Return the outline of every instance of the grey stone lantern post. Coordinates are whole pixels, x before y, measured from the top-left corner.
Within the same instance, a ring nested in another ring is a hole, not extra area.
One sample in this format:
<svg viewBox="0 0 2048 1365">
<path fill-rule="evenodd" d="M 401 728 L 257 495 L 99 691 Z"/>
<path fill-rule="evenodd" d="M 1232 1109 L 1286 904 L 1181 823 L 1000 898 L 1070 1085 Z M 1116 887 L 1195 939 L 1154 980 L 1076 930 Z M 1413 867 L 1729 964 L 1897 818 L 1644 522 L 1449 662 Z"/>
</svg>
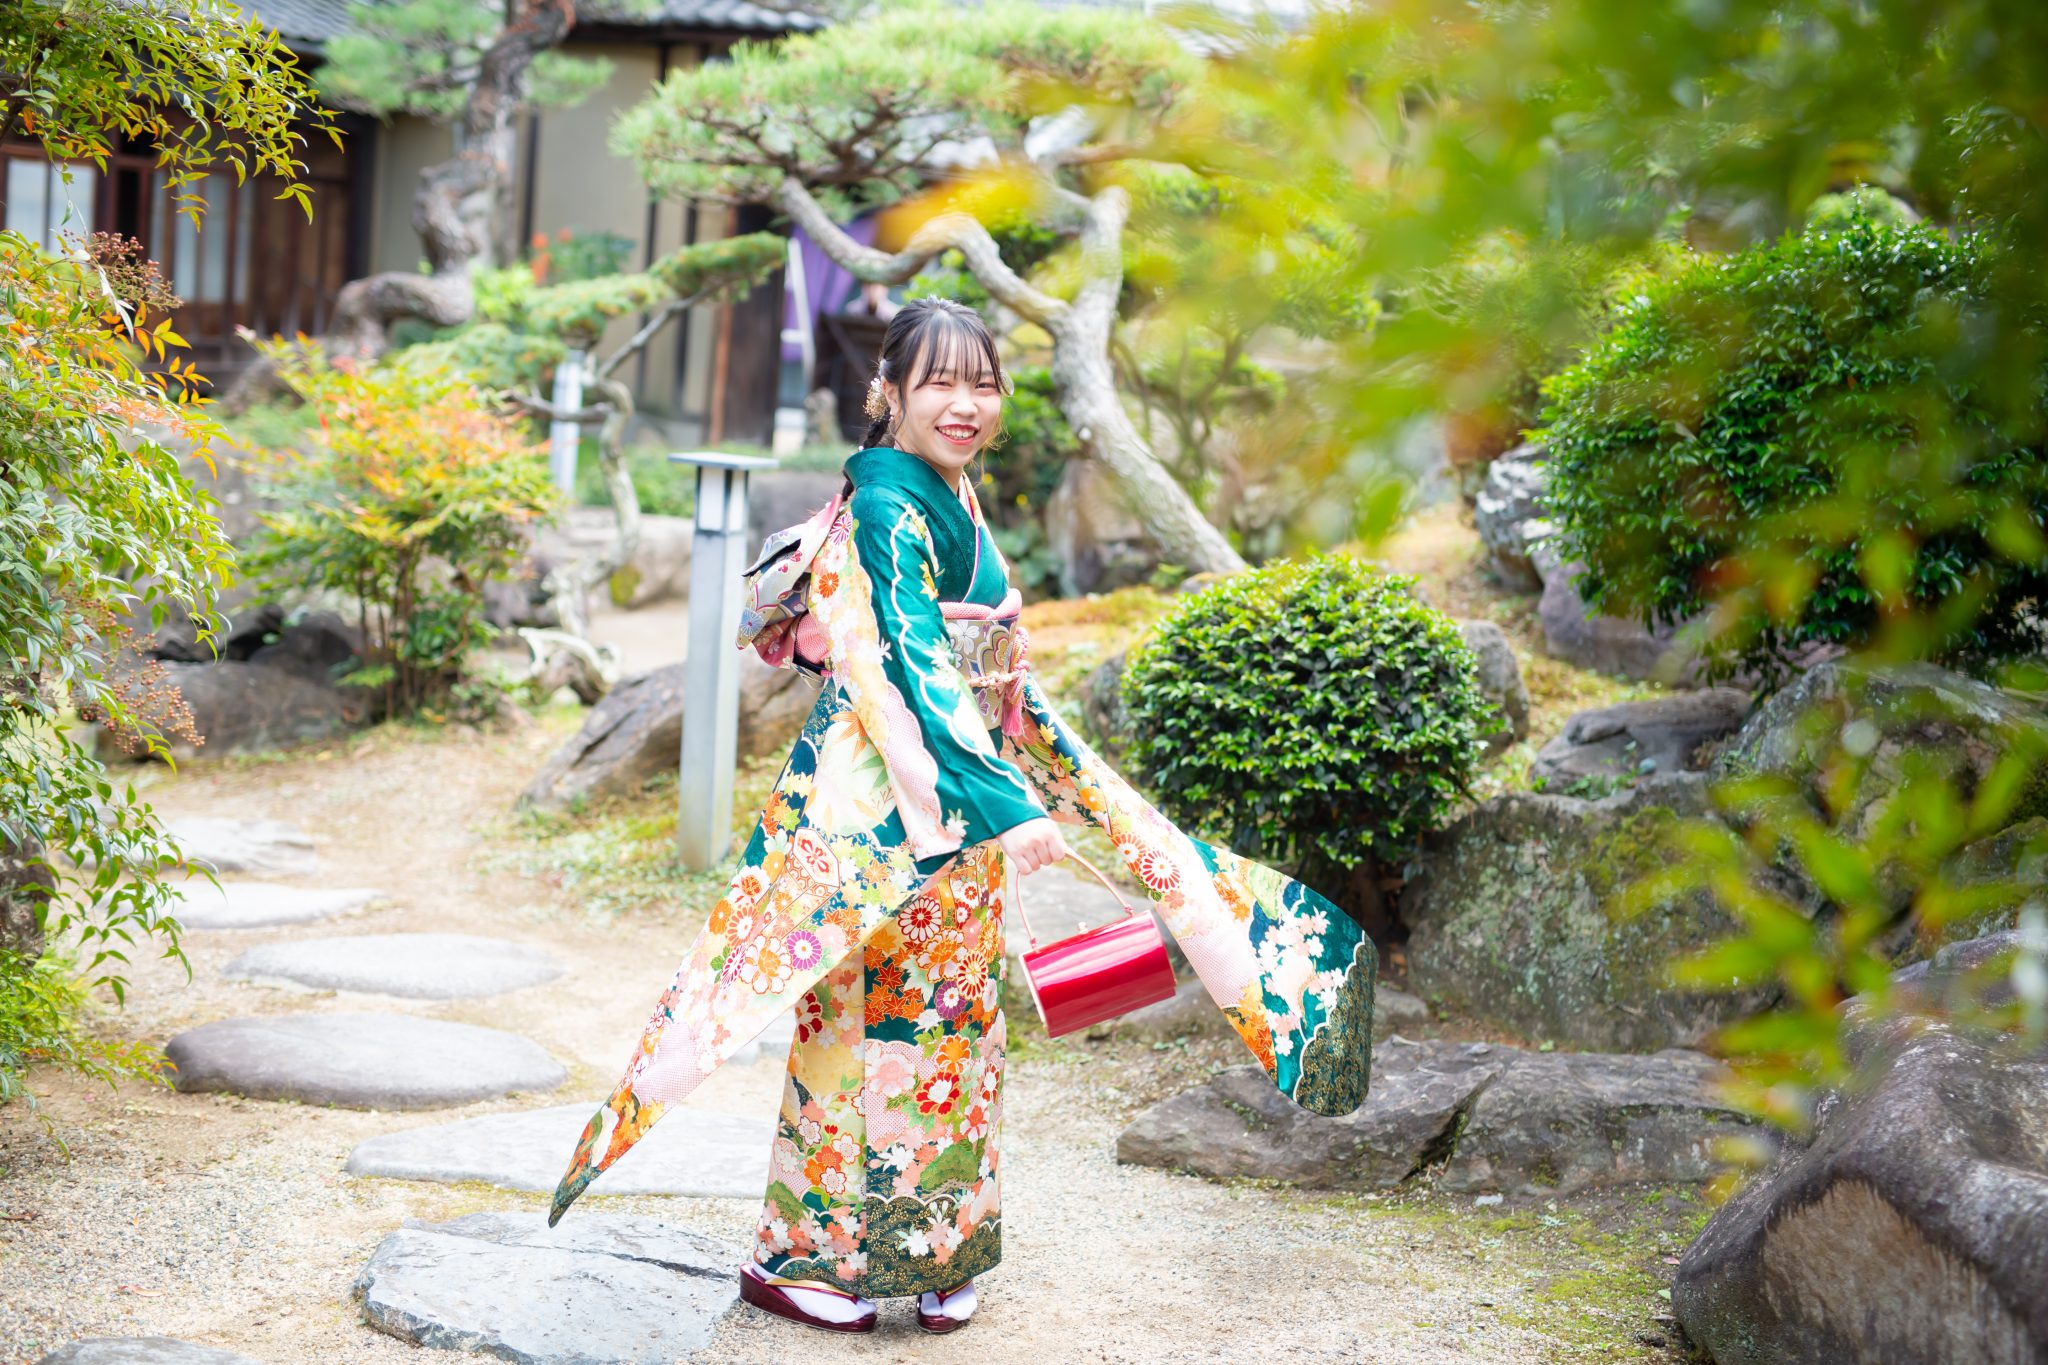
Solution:
<svg viewBox="0 0 2048 1365">
<path fill-rule="evenodd" d="M 671 453 L 670 462 L 697 466 L 696 501 L 690 579 L 689 618 L 680 760 L 677 846 L 681 862 L 689 870 L 705 870 L 720 863 L 730 849 L 741 657 L 736 642 L 741 607 L 739 583 L 749 557 L 748 479 L 751 471 L 775 468 L 774 459 L 713 452 Z"/>
</svg>

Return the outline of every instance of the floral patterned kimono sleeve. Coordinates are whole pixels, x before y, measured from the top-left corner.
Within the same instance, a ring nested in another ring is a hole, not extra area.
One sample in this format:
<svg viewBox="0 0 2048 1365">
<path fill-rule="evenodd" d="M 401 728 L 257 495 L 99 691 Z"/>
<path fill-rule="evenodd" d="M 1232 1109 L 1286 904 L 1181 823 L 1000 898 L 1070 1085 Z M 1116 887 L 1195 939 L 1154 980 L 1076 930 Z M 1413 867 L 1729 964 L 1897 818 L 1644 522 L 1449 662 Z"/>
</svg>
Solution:
<svg viewBox="0 0 2048 1365">
<path fill-rule="evenodd" d="M 908 497 L 892 487 L 870 484 L 857 490 L 850 504 L 851 544 L 838 572 L 863 576 L 882 643 L 880 676 L 857 669 L 844 670 L 843 684 L 870 735 L 885 735 L 882 746 L 896 772 L 898 755 L 916 756 L 909 767 L 930 783 L 905 809 L 905 822 L 920 873 L 935 873 L 958 848 L 984 842 L 1021 823 L 1047 814 L 1018 767 L 1000 757 L 952 656 L 939 604 L 938 561 L 922 514 Z M 939 827 L 921 839 L 915 813 L 929 799 Z"/>
</svg>

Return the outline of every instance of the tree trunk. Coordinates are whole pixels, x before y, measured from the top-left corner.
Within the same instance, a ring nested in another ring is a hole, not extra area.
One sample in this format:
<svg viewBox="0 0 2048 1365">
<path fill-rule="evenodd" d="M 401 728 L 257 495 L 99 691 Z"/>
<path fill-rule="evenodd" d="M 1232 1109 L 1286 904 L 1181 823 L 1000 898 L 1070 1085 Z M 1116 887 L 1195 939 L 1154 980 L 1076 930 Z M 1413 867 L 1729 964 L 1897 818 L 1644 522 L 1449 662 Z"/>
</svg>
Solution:
<svg viewBox="0 0 2048 1365">
<path fill-rule="evenodd" d="M 610 407 L 597 434 L 597 457 L 614 510 L 618 536 L 610 552 L 593 559 L 567 563 L 551 571 L 543 585 L 562 630 L 576 636 L 588 636 L 587 596 L 629 563 L 638 550 L 641 533 L 641 513 L 635 489 L 623 459 L 624 436 L 635 409 L 632 392 L 625 383 L 608 375 L 597 375 L 587 380 L 587 392 Z"/>
<path fill-rule="evenodd" d="M 1039 324 L 1052 334 L 1052 393 L 1082 449 L 1109 471 L 1123 491 L 1125 505 L 1172 560 L 1190 573 L 1235 573 L 1245 567 L 1244 560 L 1168 472 L 1126 412 L 1109 361 L 1110 332 L 1116 325 L 1116 303 L 1124 282 L 1123 224 L 1130 215 L 1130 195 L 1114 186 L 1075 206 L 1086 206 L 1081 222 L 1081 286 L 1068 306 Z"/>
<path fill-rule="evenodd" d="M 0 837 L 0 948 L 33 962 L 41 956 L 45 943 L 44 926 L 51 887 L 56 885 L 56 873 L 45 860 L 40 843 L 17 844 Z"/>
<path fill-rule="evenodd" d="M 1192 572 L 1233 573 L 1247 567 L 1222 531 L 1208 521 L 1178 482 L 1165 470 L 1128 416 L 1109 369 L 1107 329 L 1078 318 L 1070 324 L 1050 329 L 1054 342 L 1050 371 L 1057 403 L 1085 452 L 1102 464 L 1116 480 L 1128 508 L 1172 562 Z"/>
</svg>

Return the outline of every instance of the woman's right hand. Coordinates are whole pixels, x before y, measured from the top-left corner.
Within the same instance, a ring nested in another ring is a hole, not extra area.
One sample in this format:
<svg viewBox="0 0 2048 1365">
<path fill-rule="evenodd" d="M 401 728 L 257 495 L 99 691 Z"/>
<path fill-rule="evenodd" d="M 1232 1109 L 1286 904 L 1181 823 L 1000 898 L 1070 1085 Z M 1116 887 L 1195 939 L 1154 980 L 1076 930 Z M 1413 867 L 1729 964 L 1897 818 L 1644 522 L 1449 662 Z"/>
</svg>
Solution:
<svg viewBox="0 0 2048 1365">
<path fill-rule="evenodd" d="M 1055 823 L 1048 817 L 1039 817 L 1014 826 L 996 836 L 997 841 L 1006 856 L 1016 864 L 1020 876 L 1065 859 L 1069 851 Z"/>
</svg>

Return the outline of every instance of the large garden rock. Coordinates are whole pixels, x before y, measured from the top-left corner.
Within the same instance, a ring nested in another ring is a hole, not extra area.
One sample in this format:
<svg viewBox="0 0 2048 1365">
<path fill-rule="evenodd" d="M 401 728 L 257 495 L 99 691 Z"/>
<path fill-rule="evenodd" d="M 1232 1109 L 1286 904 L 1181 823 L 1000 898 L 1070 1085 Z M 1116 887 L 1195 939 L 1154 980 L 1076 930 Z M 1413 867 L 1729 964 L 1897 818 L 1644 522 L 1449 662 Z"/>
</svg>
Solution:
<svg viewBox="0 0 2048 1365">
<path fill-rule="evenodd" d="M 140 617 L 130 624 L 150 640 L 148 654 L 161 660 L 192 663 L 241 662 L 271 641 L 286 623 L 287 611 L 280 603 L 254 601 L 246 589 L 232 604 L 225 600 L 217 602 L 216 610 L 221 619 L 214 623 L 214 633 L 203 643 L 188 611 L 181 604 L 165 603 L 165 620 L 152 634 L 147 626 L 148 607 L 139 608 Z"/>
<path fill-rule="evenodd" d="M 379 698 L 375 690 L 343 685 L 337 680 L 359 660 L 359 632 L 333 612 L 289 613 L 273 603 L 237 611 L 217 636 L 207 643 L 198 642 L 188 619 L 167 620 L 151 651 L 156 661 L 126 667 L 132 686 L 176 693 L 190 713 L 199 744 L 166 732 L 168 757 L 181 761 L 197 755 L 257 751 L 333 737 L 376 720 Z M 128 756 L 141 761 L 151 755 L 137 749 Z"/>
<path fill-rule="evenodd" d="M 807 520 L 841 490 L 845 476 L 841 470 L 776 469 L 756 472 L 749 476 L 748 491 L 749 532 L 751 544 L 756 547 L 775 531 Z"/>
<path fill-rule="evenodd" d="M 1809 1139 L 1788 1143 L 1775 1162 L 1720 1208 L 1685 1254 L 1672 1287 L 1673 1309 L 1689 1336 L 1721 1365 L 1761 1365 L 1783 1361 L 1976 1362 L 2031 1365 L 2048 1358 L 2048 1052 L 2017 1053 L 2008 1045 L 1932 1020 L 1907 1018 L 1887 1028 L 1864 1027 L 1852 1034 L 1862 1070 L 1859 1084 L 1822 1100 Z"/>
<path fill-rule="evenodd" d="M 2048 739 L 2048 712 L 2036 702 L 1928 663 L 1864 668 L 1832 661 L 1817 666 L 1765 702 L 1717 756 L 1709 775 L 1717 779 L 1769 772 L 1797 783 L 1815 812 L 1833 810 L 1822 789 L 1831 752 L 1839 745 L 1853 745 L 1866 753 L 1864 778 L 1843 809 L 1828 816 L 1844 838 L 1860 841 L 1871 833 L 1913 764 L 1930 763 L 1949 773 L 1958 802 L 1968 802 L 2012 751 L 2039 753 Z M 1946 872 L 1952 882 L 1980 884 L 1994 880 L 2048 887 L 2048 863 L 2041 838 L 2048 815 L 2048 764 L 2042 764 L 2020 785 L 2007 827 L 1965 849 Z M 1899 919 L 1885 947 L 1900 959 L 1928 946 L 1913 939 L 1905 918 L 1923 878 L 1913 867 L 1895 861 L 1879 868 L 1879 883 Z M 2011 902 L 1948 926 L 1933 943 L 2013 923 Z M 1796 865 L 1788 864 L 1785 875 L 1801 884 L 1809 900 L 1818 896 Z"/>
<path fill-rule="evenodd" d="M 1486 754 L 1498 754 L 1529 735 L 1530 698 L 1520 668 L 1505 633 L 1493 622 L 1473 620 L 1460 623 L 1460 633 L 1477 660 L 1477 679 L 1480 690 L 1494 706 L 1495 720 L 1486 738 Z"/>
<path fill-rule="evenodd" d="M 1711 1096 L 1716 1064 L 1700 1054 L 1674 1049 L 1651 1056 L 1543 1053 L 1486 1043 L 1414 1042 L 1396 1038 L 1375 1047 L 1369 1100 L 1354 1114 L 1333 1118 L 1316 1115 L 1286 1100 L 1257 1067 L 1233 1067 L 1201 1086 L 1150 1107 L 1118 1137 L 1120 1161 L 1186 1170 L 1213 1178 L 1267 1178 L 1315 1188 L 1368 1189 L 1394 1187 L 1426 1168 L 1442 1164 L 1442 1184 L 1462 1192 L 1554 1194 L 1619 1184 L 1704 1180 L 1714 1173 L 1716 1141 L 1746 1128 L 1746 1121 Z"/>
<path fill-rule="evenodd" d="M 643 513 L 636 553 L 612 578 L 608 591 L 615 605 L 633 609 L 658 601 L 678 599 L 687 596 L 694 529 L 691 518 Z M 599 558 L 610 553 L 618 539 L 617 517 L 609 506 L 571 508 L 535 536 L 527 578 L 535 581 L 550 569 Z"/>
<path fill-rule="evenodd" d="M 1675 644 L 1680 628 L 1669 623 L 1651 631 L 1634 620 L 1593 613 L 1572 580 L 1585 571 L 1581 564 L 1564 562 L 1550 542 L 1538 542 L 1530 556 L 1543 585 L 1537 611 L 1547 654 L 1576 666 L 1615 677 L 1686 685 L 1695 680 L 1695 672 L 1681 646 Z"/>
<path fill-rule="evenodd" d="M 314 681 L 329 683 L 359 662 L 363 646 L 360 631 L 333 611 L 292 613 L 248 652 L 247 662 L 287 669 Z"/>
<path fill-rule="evenodd" d="M 665 1365 L 705 1346 L 721 1319 L 737 1300 L 737 1273 L 743 1249 L 647 1218 L 585 1213 L 551 1230 L 540 1213 L 476 1213 L 438 1224 L 409 1219 L 380 1243 L 352 1287 L 368 1325 L 416 1345 L 536 1365 Z"/>
<path fill-rule="evenodd" d="M 1544 586 L 1532 557 L 1533 547 L 1550 531 L 1545 500 L 1547 485 L 1543 448 L 1531 442 L 1506 452 L 1491 461 L 1475 505 L 1475 523 L 1486 552 L 1484 564 L 1493 577 L 1512 592 L 1536 592 Z"/>
<path fill-rule="evenodd" d="M 1538 788 L 1569 789 L 1574 783 L 1631 780 L 1644 773 L 1684 771 L 1706 766 L 1693 760 L 1699 746 L 1735 732 L 1741 724 L 1751 701 L 1748 693 L 1738 688 L 1711 688 L 1648 700 L 1628 702 L 1578 713 L 1568 719 L 1562 731 L 1539 751 L 1530 773 Z"/>
<path fill-rule="evenodd" d="M 1733 928 L 1733 921 L 1704 894 L 1686 895 L 1625 920 L 1609 918 L 1609 898 L 1619 886 L 1664 864 L 1663 835 L 1675 820 L 1707 813 L 1704 774 L 1651 774 L 1630 790 L 1598 800 L 1517 792 L 1490 799 L 1426 841 L 1401 898 L 1411 987 L 1452 1015 L 1486 1021 L 1524 1034 L 1584 1048 L 1642 1050 L 1698 1044 L 1722 1024 L 1751 1012 L 1772 997 L 1764 990 L 1709 995 L 1682 991 L 1665 984 L 1665 964 L 1674 956 L 1703 946 Z"/>
<path fill-rule="evenodd" d="M 1847 834 L 1862 835 L 1881 811 L 1885 796 L 1897 788 L 1909 764 L 1931 758 L 1953 767 L 1959 795 L 1967 799 L 2023 736 L 2038 744 L 2048 733 L 2048 712 L 2034 701 L 1928 663 L 1867 668 L 1833 660 L 1814 667 L 1765 702 L 1717 757 L 1711 771 L 1717 778 L 1769 771 L 1803 782 L 1817 802 L 1822 769 L 1838 742 L 1854 739 L 1867 753 L 1869 773 L 1842 823 Z M 2022 792 L 2014 820 L 2048 814 L 2048 766 Z"/>
<path fill-rule="evenodd" d="M 164 1049 L 167 1067 L 180 1091 L 220 1091 L 250 1097 L 368 1109 L 416 1109 L 456 1105 L 511 1093 L 552 1090 L 566 1079 L 566 1070 L 533 1041 L 499 1030 L 415 1016 L 361 1013 L 331 1013 L 230 1019 L 204 1025 L 173 1037 Z"/>
<path fill-rule="evenodd" d="M 1062 594 L 1071 597 L 1147 582 L 1160 561 L 1160 551 L 1145 531 L 1142 521 L 1128 511 L 1113 479 L 1093 460 L 1068 461 L 1059 484 L 1044 507 L 1043 524 L 1047 541 L 1058 562 L 1058 579 Z"/>
<path fill-rule="evenodd" d="M 1121 684 L 1127 653 L 1120 651 L 1085 675 L 1078 688 L 1080 718 L 1092 747 L 1111 767 L 1121 767 L 1131 735 L 1131 722 L 1121 694 Z"/>
<path fill-rule="evenodd" d="M 273 663 L 224 661 L 215 663 L 165 663 L 164 676 L 190 710 L 199 745 L 172 736 L 167 739 L 168 757 L 178 761 L 204 755 L 261 751 L 332 738 L 373 723 L 376 712 L 376 693 L 309 676 L 302 668 Z"/>
<path fill-rule="evenodd" d="M 1713 1085 L 1722 1068 L 1705 1054 L 1675 1048 L 1648 1055 L 1551 1052 L 1547 1054 L 1505 1049 L 1512 1062 L 1474 1097 L 1441 1182 L 1448 1190 L 1526 1194 L 1572 1193 L 1589 1187 L 1636 1183 L 1702 1182 L 1721 1170 L 1720 1141 L 1749 1131 L 1749 1119 L 1714 1096 Z"/>
<path fill-rule="evenodd" d="M 556 809 L 575 800 L 634 793 L 658 773 L 671 770 L 679 763 L 686 665 L 678 662 L 619 683 L 592 709 L 579 733 L 556 751 L 520 798 L 522 804 Z M 817 700 L 817 687 L 795 670 L 770 668 L 750 651 L 743 652 L 738 752 L 743 757 L 773 754 L 787 747 L 796 737 Z"/>
</svg>

